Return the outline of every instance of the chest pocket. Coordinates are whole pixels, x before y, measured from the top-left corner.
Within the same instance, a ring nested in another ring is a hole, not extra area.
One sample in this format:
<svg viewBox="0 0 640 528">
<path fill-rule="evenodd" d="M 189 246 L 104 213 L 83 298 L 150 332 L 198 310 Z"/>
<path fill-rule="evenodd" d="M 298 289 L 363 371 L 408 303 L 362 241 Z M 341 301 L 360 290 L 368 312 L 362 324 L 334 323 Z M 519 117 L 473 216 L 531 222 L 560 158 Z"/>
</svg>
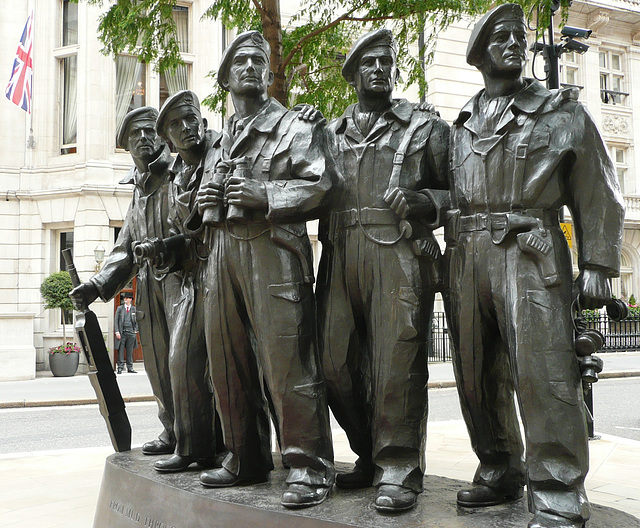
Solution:
<svg viewBox="0 0 640 528">
<path fill-rule="evenodd" d="M 528 154 L 536 151 L 542 148 L 548 148 L 550 143 L 550 130 L 546 127 L 537 127 L 533 132 L 529 144 L 528 150 Z"/>
<path fill-rule="evenodd" d="M 424 150 L 426 146 L 428 139 L 428 135 L 425 135 L 419 132 L 418 134 L 420 137 L 413 139 L 410 143 L 407 149 L 406 156 L 408 157 L 413 155 Z"/>
</svg>

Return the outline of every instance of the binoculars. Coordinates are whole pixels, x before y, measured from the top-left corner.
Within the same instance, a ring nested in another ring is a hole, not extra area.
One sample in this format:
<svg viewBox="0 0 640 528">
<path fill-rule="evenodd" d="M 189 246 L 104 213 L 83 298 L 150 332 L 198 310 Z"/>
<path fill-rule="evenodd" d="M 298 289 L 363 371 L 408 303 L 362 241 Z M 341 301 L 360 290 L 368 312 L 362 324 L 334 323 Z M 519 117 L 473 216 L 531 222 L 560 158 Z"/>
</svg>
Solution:
<svg viewBox="0 0 640 528">
<path fill-rule="evenodd" d="M 574 318 L 574 324 L 576 335 L 574 343 L 576 353 L 580 361 L 580 365 L 583 381 L 590 383 L 595 383 L 598 379 L 598 373 L 602 371 L 603 365 L 603 360 L 593 355 L 602 349 L 604 342 L 604 337 L 600 331 L 592 328 L 587 328 L 584 320 L 581 315 L 578 299 L 576 301 L 576 315 Z M 623 321 L 629 314 L 629 310 L 627 304 L 623 301 L 619 299 L 613 299 L 605 304 L 608 318 L 615 322 Z"/>
<path fill-rule="evenodd" d="M 602 371 L 603 363 L 601 359 L 591 355 L 601 350 L 604 344 L 604 336 L 597 329 L 586 329 L 577 335 L 574 342 L 576 354 L 581 359 L 580 363 L 582 376 L 583 380 L 589 383 L 595 383 L 598 379 L 598 373 Z"/>
<path fill-rule="evenodd" d="M 629 309 L 627 303 L 620 299 L 613 299 L 605 305 L 608 317 L 614 322 L 618 322 L 623 320 L 627 318 L 629 314 Z"/>
</svg>

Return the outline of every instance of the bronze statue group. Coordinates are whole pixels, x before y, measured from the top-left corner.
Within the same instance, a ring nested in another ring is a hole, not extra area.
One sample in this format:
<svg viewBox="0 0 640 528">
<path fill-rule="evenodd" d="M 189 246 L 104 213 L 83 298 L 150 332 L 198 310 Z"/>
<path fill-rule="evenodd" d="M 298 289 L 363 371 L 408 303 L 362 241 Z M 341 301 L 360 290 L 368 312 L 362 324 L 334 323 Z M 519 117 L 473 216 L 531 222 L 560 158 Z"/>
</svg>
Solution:
<svg viewBox="0 0 640 528">
<path fill-rule="evenodd" d="M 551 91 L 523 75 L 527 46 L 522 8 L 509 3 L 491 10 L 474 26 L 466 60 L 481 71 L 486 87 L 468 102 L 450 128 L 434 111 L 391 96 L 398 76 L 395 40 L 386 28 L 361 36 L 347 56 L 342 71 L 359 100 L 329 124 L 311 108 L 291 111 L 266 94 L 274 76 L 269 69 L 270 46 L 256 30 L 240 34 L 223 53 L 217 82 L 230 93 L 235 112 L 221 133 L 208 130 L 196 94 L 183 90 L 170 97 L 159 112 L 146 106 L 129 112 L 119 133 L 119 143 L 132 154 L 134 197 L 118 240 L 101 271 L 71 293 L 79 301 L 110 300 L 133 276 L 138 275 L 137 317 L 145 363 L 164 428 L 159 438 L 142 446 L 143 454 L 172 455 L 153 464 L 158 472 L 183 471 L 193 463 L 202 466 L 201 484 L 213 488 L 263 482 L 272 470 L 271 422 L 274 426 L 283 464 L 289 471 L 281 503 L 291 509 L 323 503 L 332 488 L 377 487 L 374 506 L 383 513 L 412 509 L 423 489 L 427 412 L 427 353 L 435 292 L 443 292 L 454 350 L 454 370 L 464 417 L 479 464 L 472 486 L 457 493 L 457 503 L 463 507 L 490 506 L 521 498 L 527 485 L 532 528 L 582 528 L 590 515 L 584 482 L 588 469 L 587 436 L 570 306 L 578 293 L 584 307 L 599 307 L 611 297 L 608 280 L 618 274 L 624 210 L 615 172 L 594 122 L 571 88 Z M 352 471 L 335 475 L 329 409 L 345 431 L 358 459 Z M 578 242 L 580 276 L 573 282 L 570 253 L 557 219 L 563 205 L 570 209 Z M 316 281 L 306 221 L 320 218 L 321 261 Z M 446 248 L 443 256 L 432 231 L 444 225 Z M 516 414 L 517 403 L 524 426 L 524 446 Z M 167 141 L 177 149 L 177 158 L 170 158 Z"/>
</svg>

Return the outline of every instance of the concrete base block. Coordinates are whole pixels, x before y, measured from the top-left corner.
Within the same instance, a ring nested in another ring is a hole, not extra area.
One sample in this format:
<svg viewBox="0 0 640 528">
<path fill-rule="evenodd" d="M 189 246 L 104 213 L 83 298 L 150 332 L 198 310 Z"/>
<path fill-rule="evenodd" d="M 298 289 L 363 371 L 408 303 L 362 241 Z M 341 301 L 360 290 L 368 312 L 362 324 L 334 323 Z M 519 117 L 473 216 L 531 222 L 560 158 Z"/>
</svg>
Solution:
<svg viewBox="0 0 640 528">
<path fill-rule="evenodd" d="M 374 488 L 358 490 L 344 490 L 334 489 L 328 500 L 318 506 L 301 510 L 288 510 L 280 505 L 281 496 L 285 489 L 286 471 L 279 465 L 266 483 L 231 488 L 209 489 L 200 485 L 198 478 L 201 470 L 194 466 L 186 472 L 171 474 L 160 474 L 153 469 L 153 462 L 164 457 L 143 455 L 138 448 L 130 452 L 113 454 L 107 459 L 93 528 L 242 528 L 249 527 L 272 528 L 338 528 L 342 527 L 391 528 L 421 527 L 430 528 L 525 528 L 531 516 L 527 510 L 526 499 L 494 507 L 479 509 L 457 508 L 455 501 L 457 491 L 470 483 L 442 477 L 430 476 L 425 477 L 425 491 L 420 496 L 416 508 L 401 514 L 379 514 L 372 505 L 376 492 Z M 628 514 L 609 508 L 593 505 L 592 517 L 586 528 L 640 528 L 640 520 Z M 346 469 L 346 464 L 339 464 L 339 469 Z"/>
<path fill-rule="evenodd" d="M 36 365 L 36 350 L 33 343 L 33 322 L 35 314 L 31 313 L 17 312 L 0 314 L 0 381 L 14 381 L 35 379 Z"/>
</svg>

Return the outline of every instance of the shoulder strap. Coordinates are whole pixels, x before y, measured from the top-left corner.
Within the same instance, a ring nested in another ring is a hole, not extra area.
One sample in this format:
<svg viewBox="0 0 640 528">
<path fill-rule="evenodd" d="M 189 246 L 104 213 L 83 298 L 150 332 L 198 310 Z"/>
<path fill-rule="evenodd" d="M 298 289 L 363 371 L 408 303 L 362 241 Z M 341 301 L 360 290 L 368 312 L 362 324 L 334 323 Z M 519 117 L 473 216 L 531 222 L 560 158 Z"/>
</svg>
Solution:
<svg viewBox="0 0 640 528">
<path fill-rule="evenodd" d="M 516 147 L 512 183 L 512 191 L 511 202 L 512 206 L 516 206 L 520 204 L 522 200 L 522 195 L 524 175 L 526 162 L 530 140 L 533 130 L 538 120 L 538 114 L 533 115 L 527 115 L 527 118 L 519 135 L 521 140 Z"/>
<path fill-rule="evenodd" d="M 405 156 L 411 141 L 416 131 L 422 126 L 433 123 L 433 120 L 427 120 L 419 118 L 411 121 L 394 155 L 393 162 L 393 166 L 388 186 L 389 191 L 399 186 L 401 171 Z"/>
</svg>

